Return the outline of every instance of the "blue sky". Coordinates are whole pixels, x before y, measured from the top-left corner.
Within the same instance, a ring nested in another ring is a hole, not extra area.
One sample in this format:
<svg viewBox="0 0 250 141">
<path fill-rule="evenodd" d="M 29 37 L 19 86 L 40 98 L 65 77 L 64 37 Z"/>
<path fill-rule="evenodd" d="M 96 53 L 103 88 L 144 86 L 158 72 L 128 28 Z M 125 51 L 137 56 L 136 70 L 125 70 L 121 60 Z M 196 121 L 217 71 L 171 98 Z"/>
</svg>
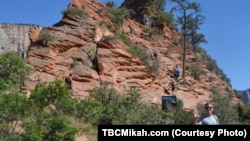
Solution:
<svg viewBox="0 0 250 141">
<path fill-rule="evenodd" d="M 206 18 L 204 23 L 201 27 L 200 33 L 204 34 L 208 44 L 203 44 L 201 45 L 207 52 L 217 63 L 219 67 L 231 81 L 232 87 L 237 90 L 244 90 L 250 88 L 250 76 L 247 71 L 250 67 L 250 48 L 249 44 L 250 38 L 250 1 L 248 0 L 190 0 L 201 4 L 204 8 L 202 13 Z M 2 7 L 0 9 L 0 23 L 25 24 L 35 24 L 47 27 L 51 26 L 61 20 L 62 16 L 61 11 L 66 9 L 71 0 L 6 0 L 1 2 Z M 124 0 L 113 0 L 119 7 L 122 1 Z M 104 3 L 110 0 L 100 0 Z"/>
</svg>

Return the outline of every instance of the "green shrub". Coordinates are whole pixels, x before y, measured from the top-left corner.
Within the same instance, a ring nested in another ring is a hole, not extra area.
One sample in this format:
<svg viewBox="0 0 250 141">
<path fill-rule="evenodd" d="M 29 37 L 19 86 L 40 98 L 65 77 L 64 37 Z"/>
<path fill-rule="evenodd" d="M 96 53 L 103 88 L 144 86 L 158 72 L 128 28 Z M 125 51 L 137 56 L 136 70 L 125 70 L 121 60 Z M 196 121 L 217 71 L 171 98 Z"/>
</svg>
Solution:
<svg viewBox="0 0 250 141">
<path fill-rule="evenodd" d="M 173 44 L 177 46 L 178 45 L 182 44 L 183 40 L 183 38 L 178 38 L 174 37 L 176 38 L 172 38 Z"/>
<path fill-rule="evenodd" d="M 208 70 L 213 71 L 218 69 L 218 67 L 216 61 L 217 60 L 208 60 L 207 65 Z"/>
<path fill-rule="evenodd" d="M 122 95 L 121 94 L 117 94 L 115 90 L 112 88 L 108 88 L 106 84 L 104 86 L 97 88 L 94 89 L 91 93 L 91 97 L 99 103 L 101 103 L 100 107 L 98 109 L 98 105 L 95 106 L 98 110 L 96 110 L 90 109 L 89 112 L 93 113 L 93 110 L 96 114 L 96 116 L 92 116 L 92 120 L 95 120 L 95 123 L 102 124 L 131 124 L 129 125 L 138 124 L 140 125 L 145 124 L 169 124 L 173 123 L 173 116 L 171 116 L 167 113 L 163 112 L 159 107 L 151 105 L 148 105 L 141 103 L 141 95 L 138 91 L 137 89 L 133 88 L 128 89 L 126 93 Z"/>
<path fill-rule="evenodd" d="M 150 27 L 145 27 L 147 28 L 143 28 L 143 32 L 148 34 L 150 38 L 155 32 L 154 29 Z"/>
<path fill-rule="evenodd" d="M 55 39 L 53 35 L 49 34 L 48 32 L 42 31 L 39 36 L 38 41 L 37 39 L 37 43 L 44 45 L 42 46 L 47 46 L 49 41 L 54 41 L 54 39 Z"/>
<path fill-rule="evenodd" d="M 212 82 L 216 79 L 212 76 L 209 76 L 208 79 L 209 82 Z"/>
<path fill-rule="evenodd" d="M 111 8 L 107 14 L 107 15 L 114 24 L 118 29 L 122 28 L 123 22 L 124 24 L 125 16 L 126 18 L 129 14 L 129 10 L 125 8 Z M 122 30 L 123 32 L 123 29 Z"/>
<path fill-rule="evenodd" d="M 237 106 L 238 116 L 241 124 L 246 124 L 244 125 L 248 124 L 249 126 L 250 122 L 250 107 L 248 105 L 244 104 L 238 104 Z"/>
<path fill-rule="evenodd" d="M 82 10 L 77 8 L 69 8 L 67 9 L 62 11 L 62 14 L 67 17 L 77 17 L 75 16 L 82 17 L 86 17 L 88 14 Z"/>
<path fill-rule="evenodd" d="M 105 3 L 106 6 L 110 8 L 115 8 L 116 6 L 115 2 L 113 1 L 109 1 Z"/>
<path fill-rule="evenodd" d="M 214 115 L 215 113 L 218 117 L 220 124 L 237 124 L 239 120 L 238 114 L 237 111 L 236 105 L 234 105 L 231 101 L 233 100 L 227 95 L 223 96 L 222 94 L 216 94 L 212 96 L 212 100 L 214 103 Z"/>
<path fill-rule="evenodd" d="M 71 106 L 70 101 L 66 101 L 69 100 L 70 100 L 70 91 L 66 84 L 64 83 L 60 80 L 56 80 L 56 81 L 49 83 L 42 83 L 36 86 L 34 90 L 31 92 L 30 99 L 31 100 L 35 103 L 37 108 L 38 107 L 42 109 L 50 105 L 55 105 L 58 109 L 63 110 L 62 107 L 67 108 L 66 107 L 69 106 Z M 67 106 L 64 107 L 66 104 Z M 63 106 L 63 104 L 65 104 L 65 105 Z"/>
<path fill-rule="evenodd" d="M 196 64 L 192 64 L 187 68 L 191 71 L 191 75 L 195 80 L 199 80 L 200 79 L 200 75 L 205 74 L 205 72 Z"/>
<path fill-rule="evenodd" d="M 158 75 L 158 71 L 160 67 L 159 61 L 153 61 L 152 65 L 147 65 L 146 68 L 148 72 L 149 73 L 154 75 L 155 76 L 156 76 Z"/>
<path fill-rule="evenodd" d="M 130 40 L 126 35 L 122 34 L 118 34 L 118 38 L 125 44 L 130 47 L 131 45 L 132 47 L 132 42 Z"/>
<path fill-rule="evenodd" d="M 19 90 L 21 85 L 23 85 L 23 81 L 25 80 L 32 70 L 30 67 L 28 67 L 24 61 L 17 53 L 13 52 L 7 52 L 5 53 L 0 55 L 0 85 L 0 90 L 4 90 L 15 91 Z"/>
<path fill-rule="evenodd" d="M 146 51 L 143 49 L 135 45 L 134 45 L 130 47 L 129 47 L 127 51 L 133 56 L 137 57 L 143 62 L 147 65 L 150 59 L 150 58 Z"/>
</svg>

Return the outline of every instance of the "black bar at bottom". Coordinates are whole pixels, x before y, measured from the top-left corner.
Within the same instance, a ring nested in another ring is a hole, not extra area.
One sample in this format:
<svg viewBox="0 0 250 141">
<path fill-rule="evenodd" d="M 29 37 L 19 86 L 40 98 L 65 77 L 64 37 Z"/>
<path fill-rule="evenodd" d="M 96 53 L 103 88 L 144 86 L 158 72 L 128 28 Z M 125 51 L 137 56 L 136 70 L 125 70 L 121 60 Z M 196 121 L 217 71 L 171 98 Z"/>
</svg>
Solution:
<svg viewBox="0 0 250 141">
<path fill-rule="evenodd" d="M 167 141 L 171 140 L 190 139 L 197 139 L 212 140 L 231 139 L 235 139 L 238 141 L 245 141 L 250 140 L 250 129 L 250 125 L 98 125 L 98 141 L 113 141 L 121 139 L 129 139 L 130 141 L 134 140 L 147 139 L 151 139 L 159 141 L 162 140 Z"/>
</svg>

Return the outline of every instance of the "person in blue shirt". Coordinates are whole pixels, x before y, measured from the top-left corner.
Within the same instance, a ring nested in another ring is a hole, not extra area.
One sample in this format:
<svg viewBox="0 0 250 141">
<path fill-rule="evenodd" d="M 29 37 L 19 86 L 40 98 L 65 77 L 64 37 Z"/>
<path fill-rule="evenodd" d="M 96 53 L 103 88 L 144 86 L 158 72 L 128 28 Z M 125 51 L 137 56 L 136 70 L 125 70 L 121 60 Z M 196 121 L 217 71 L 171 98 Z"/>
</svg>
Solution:
<svg viewBox="0 0 250 141">
<path fill-rule="evenodd" d="M 174 78 L 177 80 L 180 74 L 180 70 L 178 65 L 177 64 L 174 68 Z"/>
</svg>

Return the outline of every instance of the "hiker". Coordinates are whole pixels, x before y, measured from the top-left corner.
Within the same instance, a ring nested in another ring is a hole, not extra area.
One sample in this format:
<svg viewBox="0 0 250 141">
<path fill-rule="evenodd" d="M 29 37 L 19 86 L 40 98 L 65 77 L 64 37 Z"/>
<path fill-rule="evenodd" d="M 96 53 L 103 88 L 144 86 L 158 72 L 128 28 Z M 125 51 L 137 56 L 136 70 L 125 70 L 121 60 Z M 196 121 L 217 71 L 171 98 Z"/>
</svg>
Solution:
<svg viewBox="0 0 250 141">
<path fill-rule="evenodd" d="M 154 20 L 151 24 L 151 28 L 154 28 L 155 27 L 155 23 Z"/>
<path fill-rule="evenodd" d="M 159 34 L 162 34 L 165 26 L 163 23 L 161 23 L 157 25 L 158 31 L 159 29 Z"/>
<path fill-rule="evenodd" d="M 151 55 L 153 59 L 157 59 L 158 53 L 159 52 L 155 49 L 152 50 L 152 55 Z"/>
<path fill-rule="evenodd" d="M 180 74 L 180 70 L 178 65 L 177 64 L 174 68 L 174 78 L 177 80 Z"/>
<path fill-rule="evenodd" d="M 205 114 L 203 116 L 199 116 L 197 112 L 195 112 L 193 113 L 194 117 L 194 123 L 192 124 L 197 125 L 219 125 L 218 117 L 217 116 L 212 114 L 213 110 L 213 108 L 212 104 L 208 102 L 209 103 L 206 103 L 204 107 L 205 109 Z"/>
<path fill-rule="evenodd" d="M 65 82 L 69 87 L 71 91 L 72 89 L 72 77 L 71 79 L 72 75 L 71 73 L 69 76 L 65 78 Z"/>
<path fill-rule="evenodd" d="M 133 35 L 133 27 L 132 29 L 131 25 L 128 25 L 130 35 Z"/>
<path fill-rule="evenodd" d="M 173 96 L 174 94 L 174 92 L 176 88 L 176 85 L 173 80 L 171 80 L 167 87 L 162 87 L 164 88 L 164 92 L 168 94 L 169 95 L 170 94 L 168 90 L 171 88 L 172 94 Z"/>
<path fill-rule="evenodd" d="M 147 26 L 149 26 L 149 19 L 150 18 L 146 17 L 145 18 L 144 24 Z"/>
</svg>

